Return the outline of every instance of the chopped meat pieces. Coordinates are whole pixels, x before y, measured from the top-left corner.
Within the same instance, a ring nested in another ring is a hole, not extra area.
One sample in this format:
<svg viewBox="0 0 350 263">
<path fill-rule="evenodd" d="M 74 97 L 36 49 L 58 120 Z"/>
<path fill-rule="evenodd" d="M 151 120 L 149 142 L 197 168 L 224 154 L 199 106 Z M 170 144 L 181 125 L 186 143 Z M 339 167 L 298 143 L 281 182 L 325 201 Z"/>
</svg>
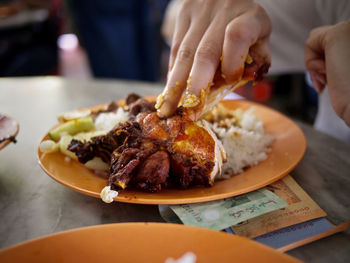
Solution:
<svg viewBox="0 0 350 263">
<path fill-rule="evenodd" d="M 179 109 L 174 116 L 166 119 L 160 119 L 155 111 L 154 102 L 150 102 L 144 99 L 139 99 L 129 105 L 129 121 L 117 125 L 106 135 L 94 137 L 88 142 L 80 142 L 74 139 L 68 147 L 70 151 L 75 152 L 80 162 L 84 163 L 96 156 L 110 164 L 110 175 L 108 181 L 112 189 L 118 190 L 133 186 L 149 192 L 156 192 L 168 185 L 168 181 L 181 188 L 186 188 L 192 185 L 203 185 L 208 186 L 212 183 L 211 174 L 215 158 L 214 151 L 215 141 L 205 129 L 183 115 L 183 111 Z"/>
<path fill-rule="evenodd" d="M 139 99 L 141 98 L 138 94 L 132 93 L 130 93 L 127 97 L 125 101 L 126 101 L 126 105 L 129 105 L 135 102 Z"/>
<path fill-rule="evenodd" d="M 130 114 L 131 116 L 135 116 L 140 113 L 143 112 L 154 112 L 155 110 L 155 102 L 151 102 L 145 99 L 142 99 L 142 98 L 131 104 L 130 105 Z"/>
<path fill-rule="evenodd" d="M 141 189 L 152 192 L 156 192 L 160 190 L 165 183 L 169 175 L 169 168 L 170 166 L 168 153 L 164 151 L 158 151 L 147 158 L 145 162 L 141 166 L 135 178 L 136 186 Z"/>
</svg>

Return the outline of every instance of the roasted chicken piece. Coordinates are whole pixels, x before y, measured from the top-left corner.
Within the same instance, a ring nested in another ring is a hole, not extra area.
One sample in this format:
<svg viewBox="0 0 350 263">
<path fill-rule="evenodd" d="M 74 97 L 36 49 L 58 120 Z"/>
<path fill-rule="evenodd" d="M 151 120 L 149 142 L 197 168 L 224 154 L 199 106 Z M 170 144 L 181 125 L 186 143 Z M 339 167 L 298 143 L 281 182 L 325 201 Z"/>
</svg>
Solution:
<svg viewBox="0 0 350 263">
<path fill-rule="evenodd" d="M 192 185 L 202 185 L 209 186 L 213 184 L 215 176 L 221 172 L 221 164 L 226 157 L 223 147 L 214 134 L 207 125 L 205 121 L 195 122 L 185 116 L 183 108 L 179 108 L 173 117 L 161 120 L 155 111 L 154 103 L 140 99 L 129 105 L 130 113 L 130 121 L 123 124 L 118 125 L 106 135 L 93 138 L 88 144 L 73 140 L 69 146 L 69 150 L 75 152 L 81 162 L 85 162 L 97 155 L 106 161 L 107 157 L 110 164 L 110 175 L 108 181 L 113 189 L 124 189 L 129 186 L 134 186 L 146 191 L 155 192 L 170 184 L 183 188 L 187 188 Z M 104 142 L 110 142 L 107 146 Z"/>
<path fill-rule="evenodd" d="M 117 187 L 117 189 L 125 189 L 129 183 L 146 191 L 156 192 L 160 190 L 169 183 L 174 184 L 181 188 L 187 188 L 192 185 L 203 185 L 208 186 L 213 184 L 215 175 L 219 173 L 224 155 L 222 146 L 214 134 L 207 131 L 208 127 L 194 122 L 181 115 L 180 109 L 175 116 L 167 119 L 160 119 L 155 112 L 147 113 L 139 113 L 136 117 L 132 125 L 140 129 L 138 132 L 129 135 L 126 141 L 112 153 L 111 167 L 110 174 L 109 183 Z"/>
</svg>

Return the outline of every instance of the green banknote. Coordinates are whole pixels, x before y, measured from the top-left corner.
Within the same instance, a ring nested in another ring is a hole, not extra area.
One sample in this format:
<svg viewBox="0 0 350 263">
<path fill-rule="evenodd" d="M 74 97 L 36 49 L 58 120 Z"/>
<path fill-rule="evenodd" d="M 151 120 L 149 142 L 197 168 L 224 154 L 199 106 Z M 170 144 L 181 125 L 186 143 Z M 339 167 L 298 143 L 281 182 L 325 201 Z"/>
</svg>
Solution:
<svg viewBox="0 0 350 263">
<path fill-rule="evenodd" d="M 283 208 L 287 206 L 286 202 L 270 191 L 265 189 L 259 189 L 259 190 L 242 195 L 230 198 L 209 202 L 192 204 L 176 205 L 169 206 L 185 225 L 190 225 L 213 229 L 217 230 L 221 230 L 247 220 L 254 218 L 263 214 Z"/>
</svg>

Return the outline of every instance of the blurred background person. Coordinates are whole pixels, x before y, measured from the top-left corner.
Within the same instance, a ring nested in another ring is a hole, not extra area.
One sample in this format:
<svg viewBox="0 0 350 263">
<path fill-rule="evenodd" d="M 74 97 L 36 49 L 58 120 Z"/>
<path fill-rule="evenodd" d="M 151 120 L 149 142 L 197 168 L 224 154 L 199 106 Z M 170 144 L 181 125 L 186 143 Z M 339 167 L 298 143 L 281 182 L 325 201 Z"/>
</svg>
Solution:
<svg viewBox="0 0 350 263">
<path fill-rule="evenodd" d="M 167 0 L 149 0 L 145 1 L 133 0 L 123 1 L 101 0 L 86 0 L 82 1 L 76 0 L 68 0 L 68 7 L 71 12 L 72 18 L 83 44 L 86 49 L 94 76 L 106 78 L 133 79 L 151 81 L 155 81 L 160 79 L 161 70 L 160 63 L 162 51 L 164 44 L 160 34 L 160 29 L 162 22 L 164 12 L 168 2 Z"/>
<path fill-rule="evenodd" d="M 59 1 L 34 0 L 0 0 L 0 76 L 29 76 L 40 75 L 57 74 L 58 57 L 57 38 L 59 33 L 60 9 L 60 5 Z"/>
<path fill-rule="evenodd" d="M 88 78 L 92 75 L 99 78 L 111 78 L 152 81 L 160 81 L 162 74 L 161 63 L 164 45 L 160 32 L 163 16 L 168 0 L 149 0 L 145 1 L 133 0 L 128 1 L 108 0 L 87 0 L 83 1 L 71 0 L 0 0 L 0 76 L 62 75 L 67 77 Z"/>
</svg>

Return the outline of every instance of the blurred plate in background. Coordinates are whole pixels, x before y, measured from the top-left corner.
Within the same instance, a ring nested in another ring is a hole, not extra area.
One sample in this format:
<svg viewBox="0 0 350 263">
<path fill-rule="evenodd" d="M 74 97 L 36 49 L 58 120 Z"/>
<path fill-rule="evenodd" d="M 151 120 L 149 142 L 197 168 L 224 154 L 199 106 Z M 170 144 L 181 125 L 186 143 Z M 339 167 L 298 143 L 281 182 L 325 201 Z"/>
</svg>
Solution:
<svg viewBox="0 0 350 263">
<path fill-rule="evenodd" d="M 266 262 L 295 263 L 300 261 L 263 245 L 245 238 L 207 229 L 173 224 L 157 223 L 123 223 L 119 224 L 109 224 L 76 229 L 47 236 L 20 244 L 0 251 L 0 262 L 4 263 L 13 262 L 39 263 L 44 262 L 56 263 L 61 262 L 121 262 L 125 263 L 150 262 L 154 263 L 159 262 L 163 263 L 169 258 L 179 258 L 188 252 L 194 253 L 197 259 L 195 263 L 214 262 L 226 263 L 233 262 Z"/>
</svg>

